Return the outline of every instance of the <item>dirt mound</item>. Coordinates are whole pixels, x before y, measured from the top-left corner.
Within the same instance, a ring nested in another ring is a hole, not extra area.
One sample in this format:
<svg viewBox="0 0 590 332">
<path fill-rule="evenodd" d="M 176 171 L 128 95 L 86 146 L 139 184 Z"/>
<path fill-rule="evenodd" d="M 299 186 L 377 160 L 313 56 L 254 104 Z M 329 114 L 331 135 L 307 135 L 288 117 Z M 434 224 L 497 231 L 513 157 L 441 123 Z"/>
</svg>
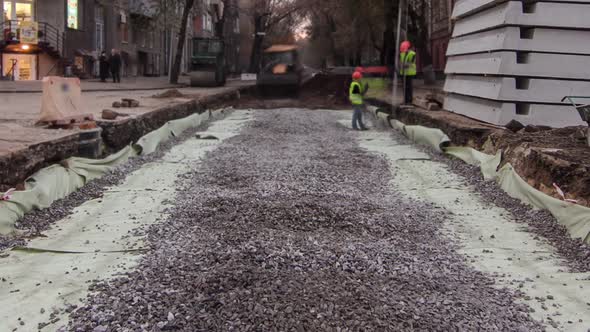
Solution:
<svg viewBox="0 0 590 332">
<path fill-rule="evenodd" d="M 339 102 L 344 104 L 348 104 L 348 88 L 351 82 L 349 75 L 341 75 L 320 73 L 302 86 L 301 96 L 305 98 L 317 97 L 322 96 L 320 97 L 331 99 L 335 102 Z"/>
<path fill-rule="evenodd" d="M 585 127 L 570 127 L 536 132 L 526 132 L 522 131 L 517 133 L 505 132 L 494 133 L 489 138 L 494 151 L 500 150 L 504 151 L 505 161 L 512 163 L 520 175 L 526 178 L 529 183 L 538 189 L 554 197 L 560 198 L 552 184 L 557 184 L 566 194 L 567 198 L 576 199 L 581 205 L 590 206 L 590 149 L 586 144 Z"/>
</svg>

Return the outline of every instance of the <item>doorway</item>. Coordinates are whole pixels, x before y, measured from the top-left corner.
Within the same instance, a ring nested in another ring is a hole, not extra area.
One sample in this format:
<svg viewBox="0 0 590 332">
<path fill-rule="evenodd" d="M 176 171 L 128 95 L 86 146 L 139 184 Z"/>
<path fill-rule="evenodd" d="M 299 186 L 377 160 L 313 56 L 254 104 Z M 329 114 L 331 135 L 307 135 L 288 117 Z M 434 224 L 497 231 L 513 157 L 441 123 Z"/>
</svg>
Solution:
<svg viewBox="0 0 590 332">
<path fill-rule="evenodd" d="M 138 54 L 138 70 L 137 75 L 140 76 L 147 76 L 148 74 L 148 54 L 145 52 L 139 51 Z"/>
<path fill-rule="evenodd" d="M 37 80 L 37 59 L 36 55 L 24 54 L 2 54 L 2 60 L 3 76 L 8 77 L 14 77 L 14 81 L 20 81 Z"/>
</svg>

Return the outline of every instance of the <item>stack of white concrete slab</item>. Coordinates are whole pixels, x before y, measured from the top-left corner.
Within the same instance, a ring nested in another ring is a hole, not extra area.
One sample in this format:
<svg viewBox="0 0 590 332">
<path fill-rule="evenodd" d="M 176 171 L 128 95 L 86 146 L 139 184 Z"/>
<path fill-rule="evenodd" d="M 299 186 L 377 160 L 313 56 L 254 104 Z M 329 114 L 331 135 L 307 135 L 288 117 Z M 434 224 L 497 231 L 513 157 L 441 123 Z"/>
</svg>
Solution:
<svg viewBox="0 0 590 332">
<path fill-rule="evenodd" d="M 514 119 L 525 124 L 559 127 L 585 125 L 575 108 L 561 101 L 566 96 L 590 96 L 590 0 L 513 1 L 505 0 L 459 0 L 455 6 L 453 14 L 455 25 L 452 38 L 447 51 L 448 60 L 446 70 L 447 77 L 445 88 L 448 95 L 445 101 L 445 109 L 497 125 L 504 125 Z"/>
</svg>

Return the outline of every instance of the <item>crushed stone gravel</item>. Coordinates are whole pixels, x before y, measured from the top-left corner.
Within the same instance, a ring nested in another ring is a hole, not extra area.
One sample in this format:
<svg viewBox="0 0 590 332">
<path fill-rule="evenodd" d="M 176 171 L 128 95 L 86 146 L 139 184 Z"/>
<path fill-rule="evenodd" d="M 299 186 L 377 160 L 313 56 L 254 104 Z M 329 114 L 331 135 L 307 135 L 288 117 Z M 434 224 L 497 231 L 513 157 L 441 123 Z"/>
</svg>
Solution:
<svg viewBox="0 0 590 332">
<path fill-rule="evenodd" d="M 94 179 L 81 188 L 62 199 L 56 201 L 48 208 L 39 210 L 35 210 L 28 213 L 14 225 L 17 230 L 16 234 L 5 236 L 0 234 L 0 251 L 18 246 L 24 246 L 28 239 L 38 236 L 56 222 L 70 215 L 74 209 L 89 200 L 100 198 L 108 187 L 114 186 L 123 182 L 128 174 L 138 169 L 147 163 L 153 162 L 159 160 L 174 146 L 192 137 L 198 132 L 207 128 L 209 123 L 202 124 L 204 125 L 189 129 L 181 134 L 160 145 L 154 153 L 147 155 L 143 155 L 131 158 L 126 162 L 118 166 L 98 179 Z"/>
<path fill-rule="evenodd" d="M 495 181 L 486 181 L 478 167 L 470 165 L 459 159 L 445 155 L 427 146 L 421 145 L 416 145 L 396 130 L 392 130 L 392 134 L 397 141 L 415 145 L 420 150 L 429 154 L 433 160 L 447 165 L 451 171 L 458 175 L 463 182 L 473 187 L 483 198 L 483 203 L 503 208 L 510 213 L 515 221 L 527 225 L 529 230 L 536 235 L 538 240 L 545 240 L 556 249 L 557 254 L 563 258 L 566 266 L 574 273 L 581 273 L 590 272 L 590 246 L 579 239 L 573 239 L 569 234 L 565 226 L 561 225 L 549 211 L 535 209 L 510 196 L 500 188 Z"/>
<path fill-rule="evenodd" d="M 260 111 L 238 136 L 226 140 L 188 173 L 179 177 L 175 204 L 165 222 L 149 226 L 146 243 L 152 249 L 142 259 L 137 269 L 115 279 L 94 283 L 84 304 L 73 312 L 67 331 L 288 331 L 357 331 L 414 331 L 485 330 L 540 331 L 544 329 L 528 315 L 529 307 L 515 303 L 514 292 L 495 287 L 492 278 L 470 268 L 451 241 L 440 233 L 447 216 L 427 204 L 408 200 L 388 186 L 391 176 L 387 161 L 360 148 L 352 132 L 337 124 L 335 113 L 294 110 Z"/>
</svg>

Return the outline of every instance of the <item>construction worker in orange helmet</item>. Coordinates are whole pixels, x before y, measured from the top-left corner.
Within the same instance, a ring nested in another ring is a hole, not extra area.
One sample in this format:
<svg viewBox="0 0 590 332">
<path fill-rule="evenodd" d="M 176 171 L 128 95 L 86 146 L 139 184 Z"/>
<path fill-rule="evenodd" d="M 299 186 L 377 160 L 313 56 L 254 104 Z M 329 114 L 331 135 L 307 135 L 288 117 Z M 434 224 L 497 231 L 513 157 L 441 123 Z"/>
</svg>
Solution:
<svg viewBox="0 0 590 332">
<path fill-rule="evenodd" d="M 353 80 L 350 86 L 349 91 L 349 99 L 353 107 L 352 128 L 355 130 L 368 130 L 365 126 L 362 121 L 362 114 L 365 107 L 363 98 L 368 90 L 368 86 L 363 86 L 361 82 L 363 76 L 361 72 L 357 70 L 353 73 L 352 78 Z"/>
<path fill-rule="evenodd" d="M 400 46 L 400 75 L 402 76 L 404 84 L 404 103 L 411 105 L 413 100 L 413 78 L 417 75 L 416 58 L 416 53 L 413 49 L 412 44 L 408 41 L 403 41 Z"/>
</svg>

